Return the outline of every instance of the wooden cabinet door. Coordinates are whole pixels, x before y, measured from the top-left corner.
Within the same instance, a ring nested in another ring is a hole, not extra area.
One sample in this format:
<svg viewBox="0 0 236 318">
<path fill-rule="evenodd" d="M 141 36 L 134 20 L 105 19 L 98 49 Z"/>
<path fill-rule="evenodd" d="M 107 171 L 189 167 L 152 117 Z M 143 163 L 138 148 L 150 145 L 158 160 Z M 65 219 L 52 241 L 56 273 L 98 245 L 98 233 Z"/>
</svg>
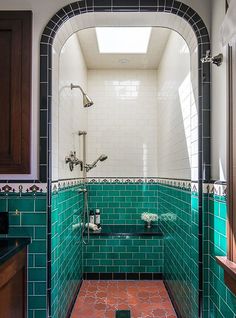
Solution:
<svg viewBox="0 0 236 318">
<path fill-rule="evenodd" d="M 32 11 L 0 11 L 0 174 L 23 174 L 30 173 L 30 150 L 31 94 L 31 74 L 32 52 Z"/>
<path fill-rule="evenodd" d="M 26 300 L 27 282 L 26 278 L 27 262 L 26 249 L 25 249 L 14 256 L 4 264 L 0 268 L 0 318 L 27 318 L 27 313 Z"/>
</svg>

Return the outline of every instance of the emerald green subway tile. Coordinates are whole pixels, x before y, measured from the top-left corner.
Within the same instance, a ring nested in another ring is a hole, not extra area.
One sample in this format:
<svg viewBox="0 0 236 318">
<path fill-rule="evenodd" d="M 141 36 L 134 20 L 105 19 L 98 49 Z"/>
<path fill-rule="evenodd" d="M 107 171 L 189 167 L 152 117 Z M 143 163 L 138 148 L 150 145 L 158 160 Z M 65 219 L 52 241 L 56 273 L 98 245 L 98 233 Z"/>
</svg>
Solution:
<svg viewBox="0 0 236 318">
<path fill-rule="evenodd" d="M 119 259 L 121 254 L 117 253 L 107 253 L 106 256 L 107 259 Z"/>
<path fill-rule="evenodd" d="M 140 250 L 138 246 L 129 246 L 128 248 L 129 252 L 133 252 L 131 253 L 135 252 L 139 252 L 139 250 Z"/>
<path fill-rule="evenodd" d="M 30 282 L 35 281 L 33 282 L 41 281 L 45 280 L 46 274 L 46 269 L 40 268 L 30 268 L 28 272 L 28 277 Z"/>
<path fill-rule="evenodd" d="M 34 295 L 34 283 L 33 282 L 29 282 L 28 285 L 28 295 Z"/>
<path fill-rule="evenodd" d="M 46 297 L 44 296 L 29 296 L 28 299 L 28 306 L 30 310 L 35 309 L 42 309 L 46 308 Z"/>
<path fill-rule="evenodd" d="M 153 265 L 153 261 L 151 260 L 146 260 L 148 259 L 144 260 L 140 260 L 140 265 L 143 266 L 152 266 Z M 154 257 L 155 259 L 155 256 Z"/>
<path fill-rule="evenodd" d="M 35 310 L 34 313 L 34 318 L 40 318 L 48 316 L 47 315 L 47 311 L 45 310 Z"/>
<path fill-rule="evenodd" d="M 33 254 L 28 254 L 28 267 L 34 267 L 34 263 L 35 255 Z"/>
<path fill-rule="evenodd" d="M 123 252 L 127 250 L 124 246 L 113 246 L 112 248 L 113 252 L 118 252 L 119 253 Z"/>
<path fill-rule="evenodd" d="M 33 238 L 34 236 L 34 230 L 35 226 L 33 224 L 30 228 L 29 226 L 24 226 L 10 225 L 9 231 L 8 235 L 11 236 L 16 237 L 29 237 Z"/>
<path fill-rule="evenodd" d="M 7 210 L 7 200 L 4 198 L 0 198 L 0 212 L 3 212 Z"/>
<path fill-rule="evenodd" d="M 114 259 L 116 260 L 111 260 L 113 261 L 113 265 L 118 266 L 122 266 L 127 264 L 127 260 L 123 259 Z"/>
<path fill-rule="evenodd" d="M 106 271 L 104 272 L 113 273 L 115 272 L 116 273 L 120 272 L 120 267 L 118 266 L 107 266 L 106 269 L 102 269 Z"/>
<path fill-rule="evenodd" d="M 146 254 L 144 253 L 133 253 L 133 259 L 140 259 L 141 260 L 146 258 Z"/>
<path fill-rule="evenodd" d="M 20 226 L 21 222 L 21 218 L 20 214 L 16 214 L 15 212 L 11 213 L 10 211 L 9 216 L 9 224 L 11 224 L 11 226 Z"/>
<path fill-rule="evenodd" d="M 30 244 L 28 249 L 29 253 L 46 253 L 46 244 L 45 240 L 35 240 Z"/>
<path fill-rule="evenodd" d="M 100 265 L 98 264 L 102 265 L 106 265 L 105 264 L 100 264 L 100 262 L 98 261 L 100 260 L 94 259 L 86 259 L 86 265 L 89 266 L 93 266 Z"/>
<path fill-rule="evenodd" d="M 35 256 L 35 267 L 46 267 L 47 265 L 47 256 L 46 254 L 38 254 L 36 255 Z M 42 253 L 42 251 L 40 252 Z"/>
<path fill-rule="evenodd" d="M 105 253 L 94 253 L 94 256 L 92 256 L 96 259 L 106 259 L 107 258 L 107 254 Z"/>
<path fill-rule="evenodd" d="M 106 260 L 102 259 L 100 260 L 99 260 L 99 265 L 109 266 L 113 265 L 113 260 L 111 259 L 104 259 Z M 114 262 L 114 265 L 121 265 L 119 264 L 115 264 Z M 94 264 L 94 265 L 98 265 L 98 264 Z"/>
<path fill-rule="evenodd" d="M 46 282 L 35 282 L 34 285 L 35 295 L 46 295 L 47 287 L 47 286 Z"/>
<path fill-rule="evenodd" d="M 34 204 L 35 198 L 30 198 L 32 197 L 26 198 L 27 197 L 22 198 L 20 197 L 16 199 L 13 199 L 9 200 L 9 211 L 14 211 L 19 210 L 20 212 L 33 211 L 34 211 Z"/>
<path fill-rule="evenodd" d="M 44 213 L 26 213 L 21 216 L 21 224 L 24 225 L 45 225 L 46 223 L 46 214 Z"/>
<path fill-rule="evenodd" d="M 106 245 L 107 243 L 105 239 L 100 239 L 100 238 L 96 240 L 94 240 L 93 244 L 96 245 L 100 245 L 98 246 L 102 245 Z"/>
<path fill-rule="evenodd" d="M 84 259 L 89 259 L 94 258 L 94 253 L 87 252 L 85 253 L 84 251 L 83 255 Z"/>
<path fill-rule="evenodd" d="M 46 198 L 39 198 L 39 199 L 35 201 L 35 211 L 46 211 L 47 209 L 47 202 Z"/>
</svg>

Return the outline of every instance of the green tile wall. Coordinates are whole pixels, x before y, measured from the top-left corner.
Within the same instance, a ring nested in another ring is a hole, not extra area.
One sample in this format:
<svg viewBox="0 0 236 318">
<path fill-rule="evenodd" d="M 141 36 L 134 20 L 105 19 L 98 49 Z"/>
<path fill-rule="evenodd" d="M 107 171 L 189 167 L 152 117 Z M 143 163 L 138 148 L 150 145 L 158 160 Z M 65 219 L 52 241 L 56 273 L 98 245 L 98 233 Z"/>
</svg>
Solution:
<svg viewBox="0 0 236 318">
<path fill-rule="evenodd" d="M 235 318 L 236 314 L 236 298 L 226 286 L 224 283 L 224 276 L 223 269 L 215 262 L 215 256 L 225 256 L 227 251 L 226 228 L 227 211 L 226 202 L 226 197 L 209 194 L 204 197 L 205 204 L 204 205 L 204 214 L 206 227 L 205 228 L 205 256 L 204 283 L 205 289 L 204 310 L 204 318 Z"/>
<path fill-rule="evenodd" d="M 164 277 L 169 287 L 180 312 L 183 318 L 198 318 L 198 312 L 198 235 L 198 197 L 189 191 L 169 186 L 159 185 L 158 197 L 159 199 L 159 212 L 162 216 L 160 225 L 164 235 Z"/>
<path fill-rule="evenodd" d="M 84 246 L 84 272 L 119 273 L 125 273 L 129 272 L 134 273 L 156 273 L 162 272 L 163 266 L 163 238 L 149 237 L 91 237 L 89 245 Z M 89 208 L 92 209 L 100 208 L 101 212 L 101 224 L 124 224 L 134 225 L 143 224 L 141 217 L 142 212 L 150 212 L 157 213 L 158 209 L 158 185 L 150 183 L 126 183 L 88 183 L 89 197 Z"/>
<path fill-rule="evenodd" d="M 143 224 L 143 222 L 140 218 L 142 212 L 151 212 L 156 213 L 158 208 L 158 189 L 157 184 L 145 183 L 107 183 L 93 183 L 95 184 L 88 183 L 89 197 L 89 207 L 94 209 L 99 207 L 101 211 L 101 223 L 104 224 Z"/>
<path fill-rule="evenodd" d="M 46 294 L 47 288 L 46 284 L 47 274 L 46 268 L 47 264 L 46 246 L 47 247 L 46 241 L 47 237 L 46 206 L 46 193 L 13 193 L 6 194 L 4 193 L 0 193 L 0 211 L 9 211 L 9 221 L 10 225 L 8 237 L 31 237 L 33 242 L 29 245 L 28 252 L 28 318 L 46 318 Z M 17 209 L 20 214 L 15 214 Z"/>
<path fill-rule="evenodd" d="M 72 230 L 72 224 L 79 223 L 81 222 L 81 215 L 83 208 L 83 198 L 82 194 L 78 194 L 78 186 L 73 186 L 53 193 L 52 198 L 52 226 L 51 224 L 52 238 L 51 243 L 52 247 L 52 251 L 51 255 L 52 259 L 51 271 L 52 275 L 51 279 L 52 289 L 51 295 L 52 299 L 51 310 L 52 308 L 52 318 L 65 318 L 71 303 L 75 295 L 78 286 L 82 278 L 82 248 L 81 229 Z"/>
<path fill-rule="evenodd" d="M 163 271 L 164 254 L 163 245 L 163 239 L 154 236 L 148 237 L 147 236 L 133 237 L 128 236 L 124 237 L 110 236 L 106 237 L 102 236 L 96 237 L 91 236 L 89 244 L 84 246 L 84 272 L 103 273 L 162 273 Z"/>
</svg>

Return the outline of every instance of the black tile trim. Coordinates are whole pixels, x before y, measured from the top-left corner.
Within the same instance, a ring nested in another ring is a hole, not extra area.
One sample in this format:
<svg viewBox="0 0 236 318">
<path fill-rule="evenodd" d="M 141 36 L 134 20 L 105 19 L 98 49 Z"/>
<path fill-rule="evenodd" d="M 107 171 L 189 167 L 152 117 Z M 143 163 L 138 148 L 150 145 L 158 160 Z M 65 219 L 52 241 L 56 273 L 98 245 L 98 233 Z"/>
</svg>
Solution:
<svg viewBox="0 0 236 318">
<path fill-rule="evenodd" d="M 161 273 L 84 273 L 83 275 L 83 279 L 86 280 L 162 280 L 163 278 L 163 274 Z"/>
<path fill-rule="evenodd" d="M 83 281 L 81 280 L 78 285 L 76 289 L 76 291 L 73 298 L 71 303 L 70 304 L 68 311 L 66 315 L 66 318 L 70 318 L 71 316 L 72 311 L 76 301 L 78 295 L 81 288 L 82 284 Z"/>
<path fill-rule="evenodd" d="M 202 88 L 205 78 L 210 78 L 210 69 L 203 73 L 203 66 L 200 61 L 200 59 L 207 49 L 210 49 L 210 42 L 207 29 L 201 17 L 190 7 L 179 1 L 173 0 L 170 6 L 170 1 L 164 0 L 157 0 L 155 6 L 149 7 L 154 1 L 148 1 L 148 8 L 144 5 L 140 5 L 140 1 L 133 0 L 124 2 L 124 0 L 116 0 L 114 9 L 112 0 L 102 0 L 98 2 L 103 6 L 98 10 L 103 12 L 111 11 L 122 12 L 127 11 L 131 12 L 144 11 L 170 12 L 177 15 L 187 21 L 193 29 L 198 40 L 199 62 L 199 94 L 198 98 L 199 110 L 198 116 L 199 122 L 199 151 L 198 155 L 199 165 L 199 174 L 198 178 L 199 192 L 199 273 L 202 273 L 202 237 L 203 229 L 202 206 L 202 182 L 210 180 L 211 173 L 210 172 L 211 167 L 209 159 L 210 157 L 210 139 L 202 145 L 204 136 L 201 131 L 209 131 L 204 129 L 204 125 L 209 126 L 209 122 L 203 120 L 203 116 L 202 112 L 206 99 L 210 104 L 210 84 L 205 90 L 202 96 Z M 51 118 L 50 114 L 51 106 L 51 69 L 49 68 L 51 64 L 51 53 L 53 40 L 59 27 L 72 16 L 95 11 L 94 2 L 88 0 L 89 6 L 86 1 L 77 1 L 60 9 L 52 18 L 46 26 L 41 38 L 41 44 L 45 53 L 46 45 L 47 45 L 47 60 L 43 54 L 40 58 L 40 74 L 41 82 L 44 81 L 47 85 L 47 102 L 40 94 L 40 103 L 44 101 L 40 108 L 46 107 L 48 114 L 48 125 L 47 136 L 48 140 L 47 161 L 46 165 L 41 162 L 39 164 L 40 178 L 41 182 L 47 182 L 50 190 L 51 179 L 51 169 L 50 165 L 51 159 L 51 129 L 50 122 Z M 202 316 L 202 292 L 203 278 L 199 274 L 199 316 Z M 45 155 L 41 154 L 40 158 L 45 161 Z M 47 217 L 50 218 L 50 212 Z M 47 239 L 50 240 L 50 234 Z M 50 28 L 51 34 L 48 33 Z M 49 189 L 48 195 L 51 194 Z M 50 255 L 50 250 L 47 251 Z M 97 4 L 97 0 L 95 2 Z"/>
<path fill-rule="evenodd" d="M 140 226 L 132 225 L 126 226 L 128 225 L 103 225 L 100 231 L 94 231 L 90 230 L 89 234 L 92 236 L 158 236 L 162 237 L 163 235 L 158 226 L 153 226 L 152 228 L 148 229 L 141 225 Z"/>
<path fill-rule="evenodd" d="M 163 280 L 165 281 L 163 281 L 166 289 L 168 293 L 169 297 L 171 301 L 177 316 L 177 318 L 183 318 L 180 312 L 177 304 L 173 296 L 171 289 L 168 284 L 167 281 Z"/>
</svg>

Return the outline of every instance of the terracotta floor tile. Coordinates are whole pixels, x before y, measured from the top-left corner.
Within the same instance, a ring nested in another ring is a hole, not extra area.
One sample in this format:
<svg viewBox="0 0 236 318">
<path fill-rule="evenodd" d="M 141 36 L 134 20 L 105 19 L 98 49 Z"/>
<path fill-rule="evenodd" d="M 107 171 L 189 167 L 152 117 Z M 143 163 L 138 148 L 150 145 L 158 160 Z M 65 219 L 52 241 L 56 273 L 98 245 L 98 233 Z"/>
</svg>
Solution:
<svg viewBox="0 0 236 318">
<path fill-rule="evenodd" d="M 115 318 L 115 310 L 131 310 L 131 318 L 175 318 L 177 317 L 174 310 L 164 285 L 162 281 L 84 281 L 81 288 L 72 313 L 70 318 Z"/>
</svg>

